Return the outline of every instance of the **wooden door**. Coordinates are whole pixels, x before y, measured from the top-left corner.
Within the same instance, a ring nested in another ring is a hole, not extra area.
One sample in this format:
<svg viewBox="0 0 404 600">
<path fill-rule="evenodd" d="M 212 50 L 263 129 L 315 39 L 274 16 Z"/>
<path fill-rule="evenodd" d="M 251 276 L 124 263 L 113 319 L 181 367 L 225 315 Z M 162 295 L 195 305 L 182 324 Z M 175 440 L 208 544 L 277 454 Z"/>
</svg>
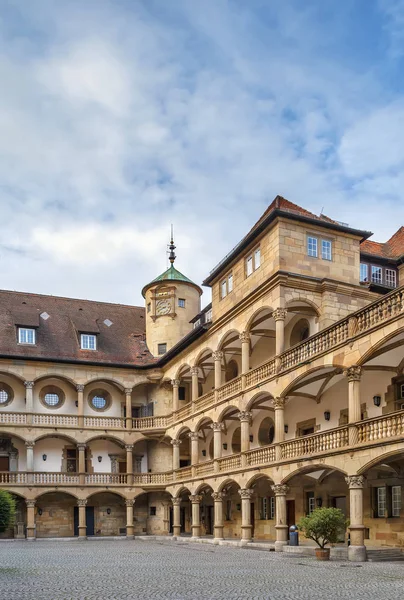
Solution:
<svg viewBox="0 0 404 600">
<path fill-rule="evenodd" d="M 251 536 L 254 537 L 255 521 L 255 505 L 252 501 L 250 504 L 250 510 L 251 528 Z"/>
<path fill-rule="evenodd" d="M 118 463 L 119 473 L 126 473 L 127 465 L 126 461 L 119 461 Z"/>
<path fill-rule="evenodd" d="M 295 521 L 295 501 L 293 500 L 287 500 L 286 505 L 287 515 L 288 535 L 288 540 L 289 538 L 289 527 L 296 524 Z"/>
<path fill-rule="evenodd" d="M 9 470 L 9 456 L 0 456 L 0 472 L 8 472 Z"/>
</svg>

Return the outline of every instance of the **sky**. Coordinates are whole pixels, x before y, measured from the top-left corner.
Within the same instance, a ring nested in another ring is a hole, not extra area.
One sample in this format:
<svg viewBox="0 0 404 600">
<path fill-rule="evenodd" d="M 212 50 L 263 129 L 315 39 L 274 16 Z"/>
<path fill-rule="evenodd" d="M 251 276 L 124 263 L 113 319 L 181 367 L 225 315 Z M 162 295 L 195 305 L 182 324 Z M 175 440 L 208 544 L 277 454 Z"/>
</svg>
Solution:
<svg viewBox="0 0 404 600">
<path fill-rule="evenodd" d="M 172 223 L 177 247 L 176 267 L 198 284 L 247 232 L 278 193 L 317 214 L 321 212 L 354 227 L 372 231 L 376 241 L 386 241 L 404 221 L 404 0 L 162 0 L 0 0 L 0 288 L 138 305 L 142 305 L 141 287 L 167 268 L 167 248 Z M 203 303 L 210 301 L 207 289 Z"/>
</svg>

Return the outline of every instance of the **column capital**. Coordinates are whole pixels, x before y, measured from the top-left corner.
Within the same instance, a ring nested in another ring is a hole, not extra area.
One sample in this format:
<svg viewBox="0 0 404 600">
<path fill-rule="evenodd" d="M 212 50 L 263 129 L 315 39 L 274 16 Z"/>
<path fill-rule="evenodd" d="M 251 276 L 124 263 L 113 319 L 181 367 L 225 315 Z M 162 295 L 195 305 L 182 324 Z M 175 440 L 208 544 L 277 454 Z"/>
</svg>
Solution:
<svg viewBox="0 0 404 600">
<path fill-rule="evenodd" d="M 172 379 L 171 382 L 172 387 L 179 387 L 180 385 L 180 380 L 178 379 Z"/>
<path fill-rule="evenodd" d="M 289 490 L 289 488 L 287 485 L 283 484 L 276 484 L 271 486 L 272 491 L 273 491 L 275 496 L 286 496 Z"/>
<path fill-rule="evenodd" d="M 252 412 L 248 411 L 242 411 L 238 413 L 237 412 L 237 416 L 241 422 L 249 422 L 250 424 L 252 417 Z"/>
<path fill-rule="evenodd" d="M 214 492 L 211 494 L 214 501 L 216 502 L 223 501 L 224 497 L 225 499 L 226 494 L 222 491 L 223 492 Z"/>
<path fill-rule="evenodd" d="M 348 379 L 349 382 L 354 381 L 360 381 L 362 368 L 359 366 L 351 366 L 344 370 L 344 374 Z"/>
<path fill-rule="evenodd" d="M 24 385 L 26 388 L 27 389 L 33 389 L 34 385 L 34 382 L 32 381 L 26 381 L 25 380 Z"/>
<path fill-rule="evenodd" d="M 246 331 L 244 331 L 239 334 L 239 338 L 241 342 L 241 343 L 245 343 L 250 341 L 250 333 Z"/>
<path fill-rule="evenodd" d="M 188 436 L 191 440 L 191 441 L 195 441 L 199 440 L 199 432 L 190 432 L 189 431 Z"/>
<path fill-rule="evenodd" d="M 287 313 L 287 309 L 283 308 L 276 308 L 272 313 L 272 317 L 273 317 L 275 321 L 282 320 L 283 322 L 286 318 Z"/>
<path fill-rule="evenodd" d="M 126 444 L 125 446 L 126 452 L 132 452 L 133 450 L 134 445 L 132 444 Z"/>
<path fill-rule="evenodd" d="M 210 428 L 215 432 L 216 431 L 220 431 L 224 430 L 225 425 L 224 422 L 214 422 L 210 424 Z"/>
<path fill-rule="evenodd" d="M 128 387 L 124 389 L 125 395 L 131 395 L 133 390 L 133 388 L 129 387 Z"/>
<path fill-rule="evenodd" d="M 182 440 L 176 439 L 172 439 L 170 443 L 175 447 L 179 447 L 179 446 L 182 442 Z"/>
<path fill-rule="evenodd" d="M 246 489 L 242 489 L 238 490 L 239 496 L 240 494 L 241 499 L 249 499 L 249 501 L 254 494 L 254 490 L 244 488 Z"/>
<path fill-rule="evenodd" d="M 351 475 L 353 476 L 349 476 L 345 477 L 345 480 L 350 490 L 351 489 L 363 489 L 365 481 L 365 477 L 361 475 Z"/>
<path fill-rule="evenodd" d="M 272 398 L 271 402 L 275 410 L 276 409 L 284 409 L 286 405 L 288 402 L 288 398 L 286 397 L 276 397 Z"/>
<path fill-rule="evenodd" d="M 192 504 L 199 504 L 203 498 L 203 496 L 201 495 L 190 495 L 189 498 Z"/>
<path fill-rule="evenodd" d="M 27 448 L 33 449 L 34 445 L 35 447 L 35 442 L 33 441 L 25 441 L 25 445 L 27 449 L 29 449 Z"/>
<path fill-rule="evenodd" d="M 180 497 L 176 497 L 171 499 L 173 506 L 180 506 L 181 502 L 181 498 Z"/>
<path fill-rule="evenodd" d="M 77 449 L 80 451 L 85 451 L 86 447 L 86 444 L 84 443 L 78 443 L 77 445 Z"/>
<path fill-rule="evenodd" d="M 87 499 L 78 499 L 77 502 L 77 506 L 81 507 L 85 507 L 87 504 Z"/>
<path fill-rule="evenodd" d="M 128 507 L 133 507 L 133 506 L 135 503 L 135 499 L 125 499 L 125 505 Z"/>
<path fill-rule="evenodd" d="M 223 358 L 224 353 L 221 351 L 214 351 L 212 354 L 214 361 L 221 361 Z"/>
<path fill-rule="evenodd" d="M 85 388 L 84 384 L 77 384 L 76 387 L 76 391 L 79 392 L 84 392 L 84 388 Z"/>
<path fill-rule="evenodd" d="M 198 366 L 194 366 L 190 368 L 190 370 L 191 376 L 195 376 L 195 375 L 199 376 L 199 368 Z"/>
<path fill-rule="evenodd" d="M 36 503 L 36 500 L 28 499 L 25 500 L 27 508 L 34 508 Z"/>
</svg>

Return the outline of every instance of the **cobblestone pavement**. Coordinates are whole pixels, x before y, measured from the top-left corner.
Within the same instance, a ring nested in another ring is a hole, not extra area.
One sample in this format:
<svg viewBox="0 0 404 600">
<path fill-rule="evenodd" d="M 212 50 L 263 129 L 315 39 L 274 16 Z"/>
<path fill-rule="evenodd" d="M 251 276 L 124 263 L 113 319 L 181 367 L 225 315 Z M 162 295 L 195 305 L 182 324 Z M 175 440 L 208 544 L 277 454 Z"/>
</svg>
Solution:
<svg viewBox="0 0 404 600">
<path fill-rule="evenodd" d="M 117 541 L 102 540 L 83 542 L 23 542 L 0 543 L 0 598 L 6 600 L 52 600 L 173 599 L 177 600 L 262 599 L 279 600 L 300 599 L 309 600 L 324 599 L 353 600 L 382 598 L 386 600 L 397 600 L 404 597 L 404 563 L 374 563 L 354 564 L 343 562 L 320 563 L 313 558 L 298 558 L 267 552 L 189 543 L 176 543 L 153 541 Z"/>
</svg>

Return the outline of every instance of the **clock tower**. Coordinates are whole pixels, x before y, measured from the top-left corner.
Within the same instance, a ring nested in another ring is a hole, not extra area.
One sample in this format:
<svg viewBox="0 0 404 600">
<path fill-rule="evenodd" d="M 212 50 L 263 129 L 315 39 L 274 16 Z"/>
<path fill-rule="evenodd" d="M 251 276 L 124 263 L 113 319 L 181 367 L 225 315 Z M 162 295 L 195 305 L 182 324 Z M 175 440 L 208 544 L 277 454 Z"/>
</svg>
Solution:
<svg viewBox="0 0 404 600">
<path fill-rule="evenodd" d="M 173 265 L 176 258 L 173 238 L 171 238 L 169 259 L 170 267 L 158 277 L 144 287 L 142 291 L 146 306 L 146 339 L 149 350 L 155 356 L 163 355 L 192 330 L 191 319 L 200 312 L 200 299 L 202 292 L 201 288 L 177 270 Z"/>
</svg>

